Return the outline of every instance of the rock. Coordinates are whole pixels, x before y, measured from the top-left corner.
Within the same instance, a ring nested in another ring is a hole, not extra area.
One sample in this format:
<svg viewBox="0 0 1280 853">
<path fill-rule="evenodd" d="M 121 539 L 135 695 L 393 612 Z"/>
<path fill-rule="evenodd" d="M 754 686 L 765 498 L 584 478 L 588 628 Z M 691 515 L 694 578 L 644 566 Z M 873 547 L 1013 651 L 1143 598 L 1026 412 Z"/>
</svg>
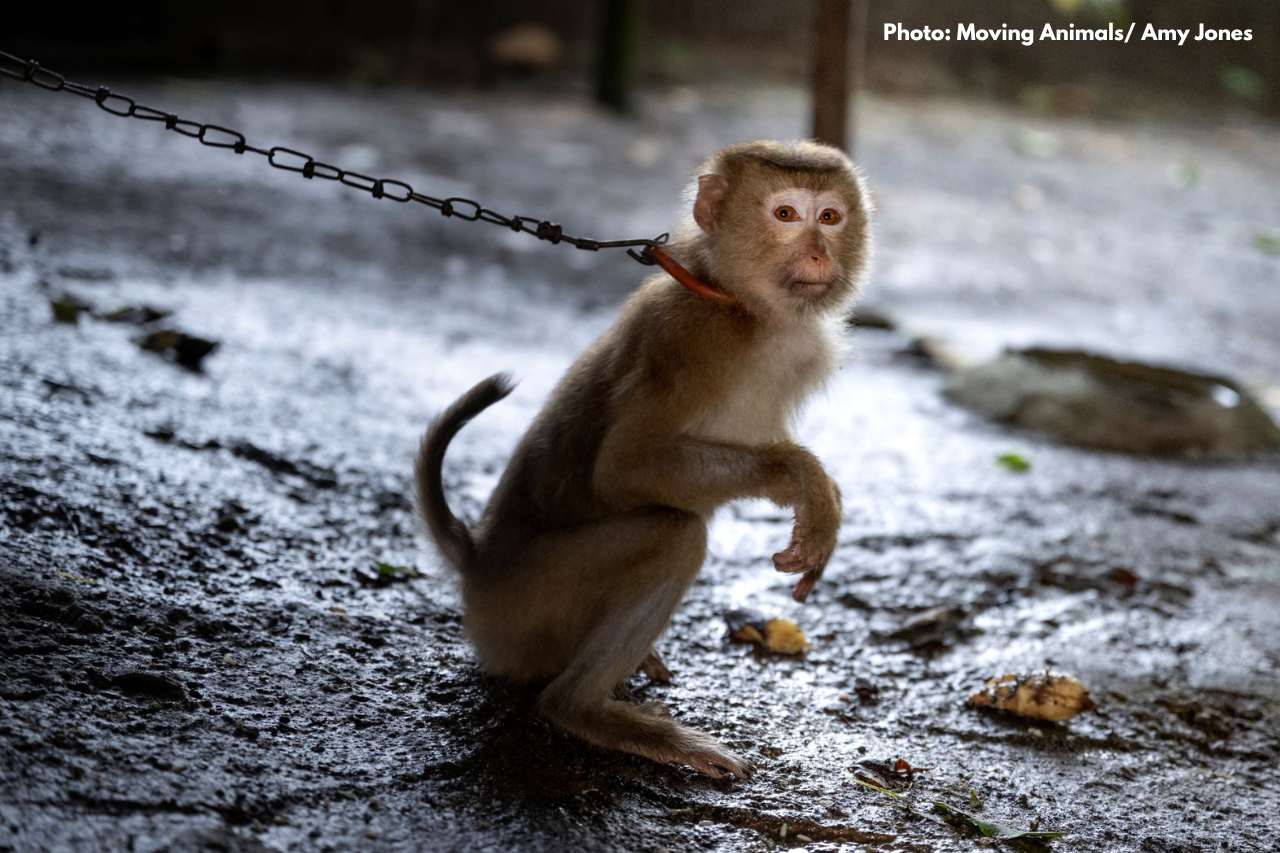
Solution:
<svg viewBox="0 0 1280 853">
<path fill-rule="evenodd" d="M 111 685 L 131 696 L 148 698 L 163 701 L 187 702 L 188 692 L 185 685 L 171 674 L 136 670 L 128 670 L 113 674 L 110 678 Z"/>
<path fill-rule="evenodd" d="M 846 317 L 848 327 L 872 329 L 886 331 L 894 331 L 897 327 L 896 322 L 887 314 L 872 307 L 866 306 L 859 306 Z"/>
<path fill-rule="evenodd" d="M 969 704 L 974 707 L 987 708 L 1023 717 L 1060 723 L 1082 712 L 1096 708 L 1083 684 L 1073 676 L 1047 671 L 1039 674 L 1025 675 L 1007 674 L 989 679 L 981 690 L 970 697 Z"/>
<path fill-rule="evenodd" d="M 1280 429 L 1244 389 L 1228 378 L 1109 358 L 1081 351 L 1033 348 L 1007 351 L 998 358 L 956 374 L 947 389 L 949 398 L 990 418 L 1014 426 L 1040 431 L 1068 444 L 1141 455 L 1228 456 L 1280 449 Z"/>
<path fill-rule="evenodd" d="M 950 344 L 938 337 L 926 335 L 920 335 L 912 338 L 894 353 L 897 359 L 918 366 L 956 372 L 966 366 L 964 356 L 952 348 Z"/>
</svg>

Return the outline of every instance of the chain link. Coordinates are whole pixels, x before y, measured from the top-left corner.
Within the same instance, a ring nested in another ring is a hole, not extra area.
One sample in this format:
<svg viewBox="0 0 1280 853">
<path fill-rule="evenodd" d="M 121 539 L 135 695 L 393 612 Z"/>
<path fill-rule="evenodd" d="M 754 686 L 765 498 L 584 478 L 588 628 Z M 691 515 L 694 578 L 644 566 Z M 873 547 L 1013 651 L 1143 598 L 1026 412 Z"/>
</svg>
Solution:
<svg viewBox="0 0 1280 853">
<path fill-rule="evenodd" d="M 656 263 L 651 254 L 653 249 L 666 243 L 669 235 L 665 233 L 651 239 L 603 241 L 568 235 L 558 223 L 522 215 L 506 216 L 483 206 L 474 200 L 460 197 L 437 198 L 418 192 L 407 182 L 389 178 L 378 178 L 347 170 L 319 160 L 304 152 L 280 146 L 265 149 L 249 144 L 244 134 L 234 129 L 183 119 L 174 114 L 146 106 L 105 86 L 91 87 L 72 81 L 32 60 L 28 61 L 0 50 L 0 75 L 31 84 L 50 91 L 63 91 L 93 100 L 102 110 L 117 116 L 161 123 L 167 129 L 195 139 L 204 146 L 231 150 L 238 155 L 250 153 L 264 157 L 269 165 L 277 169 L 301 174 L 304 178 L 330 180 L 369 193 L 374 199 L 387 199 L 402 203 L 415 202 L 437 210 L 444 216 L 471 222 L 481 221 L 531 235 L 553 244 L 566 244 L 582 250 L 625 249 L 632 258 L 648 266 Z"/>
</svg>

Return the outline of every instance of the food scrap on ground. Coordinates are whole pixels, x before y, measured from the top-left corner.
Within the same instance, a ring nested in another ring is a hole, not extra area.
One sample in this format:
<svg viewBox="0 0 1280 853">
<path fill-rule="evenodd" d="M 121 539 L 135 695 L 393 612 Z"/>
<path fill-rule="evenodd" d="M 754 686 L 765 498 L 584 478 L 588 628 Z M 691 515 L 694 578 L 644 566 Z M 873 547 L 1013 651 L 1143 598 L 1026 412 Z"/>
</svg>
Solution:
<svg viewBox="0 0 1280 853">
<path fill-rule="evenodd" d="M 783 655 L 800 655 L 809 649 L 810 645 L 800 627 L 793 620 L 782 617 L 767 617 L 758 611 L 746 609 L 737 609 L 726 612 L 725 617 L 729 630 L 729 638 L 736 642 L 750 643 L 770 652 Z"/>
<path fill-rule="evenodd" d="M 1096 708 L 1084 685 L 1073 676 L 1047 671 L 1030 675 L 1005 674 L 988 680 L 982 689 L 969 698 L 969 704 L 974 707 L 991 709 L 1027 718 L 1056 722 L 1065 721 L 1084 711 Z"/>
</svg>

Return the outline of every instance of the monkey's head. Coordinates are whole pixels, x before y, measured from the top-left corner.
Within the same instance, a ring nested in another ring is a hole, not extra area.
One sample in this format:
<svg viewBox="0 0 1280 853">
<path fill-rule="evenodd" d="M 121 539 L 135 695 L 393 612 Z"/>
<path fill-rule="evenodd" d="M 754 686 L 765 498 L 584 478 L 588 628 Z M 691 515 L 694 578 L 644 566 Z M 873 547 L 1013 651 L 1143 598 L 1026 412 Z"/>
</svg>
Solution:
<svg viewBox="0 0 1280 853">
<path fill-rule="evenodd" d="M 780 318 L 832 311 L 855 295 L 866 272 L 870 251 L 869 225 L 871 206 L 858 172 L 847 156 L 838 149 L 810 142 L 783 143 L 760 141 L 730 146 L 709 159 L 698 179 L 692 217 L 701 233 L 695 239 L 705 274 L 754 313 Z"/>
</svg>

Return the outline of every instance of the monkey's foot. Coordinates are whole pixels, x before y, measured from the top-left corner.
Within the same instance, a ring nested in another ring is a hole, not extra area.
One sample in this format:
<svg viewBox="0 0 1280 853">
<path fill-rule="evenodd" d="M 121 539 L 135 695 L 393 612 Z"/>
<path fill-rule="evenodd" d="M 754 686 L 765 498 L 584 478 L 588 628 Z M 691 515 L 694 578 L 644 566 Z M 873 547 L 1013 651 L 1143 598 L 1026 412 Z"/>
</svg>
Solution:
<svg viewBox="0 0 1280 853">
<path fill-rule="evenodd" d="M 656 701 L 648 701 L 635 706 L 638 711 L 653 716 L 665 719 L 669 719 L 671 716 L 670 710 L 664 703 Z"/>
<path fill-rule="evenodd" d="M 660 658 L 656 651 L 651 651 L 641 663 L 639 669 L 651 682 L 659 684 L 670 684 L 673 676 L 671 672 Z"/>
<path fill-rule="evenodd" d="M 670 763 L 687 765 L 699 773 L 714 779 L 720 779 L 730 777 L 740 780 L 749 779 L 754 769 L 747 760 L 731 751 L 714 739 L 701 733 L 685 730 L 688 736 L 686 743 L 677 748 L 676 754 L 669 759 Z"/>
</svg>

